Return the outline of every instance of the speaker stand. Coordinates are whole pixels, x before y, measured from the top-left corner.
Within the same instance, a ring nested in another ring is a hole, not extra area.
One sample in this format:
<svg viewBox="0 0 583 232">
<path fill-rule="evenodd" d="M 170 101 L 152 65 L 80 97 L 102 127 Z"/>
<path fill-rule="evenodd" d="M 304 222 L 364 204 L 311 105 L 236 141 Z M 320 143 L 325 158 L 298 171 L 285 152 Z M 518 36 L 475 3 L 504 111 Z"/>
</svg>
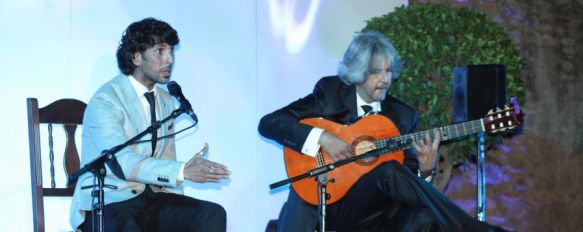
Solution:
<svg viewBox="0 0 583 232">
<path fill-rule="evenodd" d="M 477 205 L 476 218 L 480 221 L 484 222 L 486 219 L 486 187 L 485 164 L 485 132 L 480 132 L 478 135 L 478 143 L 477 166 Z"/>
</svg>

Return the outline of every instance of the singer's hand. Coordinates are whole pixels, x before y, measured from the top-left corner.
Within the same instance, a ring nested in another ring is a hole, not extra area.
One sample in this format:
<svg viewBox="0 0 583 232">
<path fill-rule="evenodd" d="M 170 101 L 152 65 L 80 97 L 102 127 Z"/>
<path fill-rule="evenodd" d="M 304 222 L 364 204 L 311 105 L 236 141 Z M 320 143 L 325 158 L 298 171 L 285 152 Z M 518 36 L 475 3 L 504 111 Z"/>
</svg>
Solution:
<svg viewBox="0 0 583 232">
<path fill-rule="evenodd" d="M 185 164 L 184 171 L 184 175 L 185 179 L 190 181 L 199 183 L 212 182 L 218 182 L 222 179 L 229 178 L 230 172 L 227 167 L 221 164 L 206 160 L 202 157 L 208 152 L 208 145 L 206 142 L 203 149 L 197 153 L 196 153 L 194 157 Z"/>
</svg>

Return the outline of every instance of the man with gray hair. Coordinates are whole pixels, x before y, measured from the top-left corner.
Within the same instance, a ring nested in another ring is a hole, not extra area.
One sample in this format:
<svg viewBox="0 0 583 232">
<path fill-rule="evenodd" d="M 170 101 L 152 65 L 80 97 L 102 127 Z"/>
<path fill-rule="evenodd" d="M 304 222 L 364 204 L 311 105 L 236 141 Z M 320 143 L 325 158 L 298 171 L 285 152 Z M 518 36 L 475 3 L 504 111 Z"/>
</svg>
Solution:
<svg viewBox="0 0 583 232">
<path fill-rule="evenodd" d="M 334 161 L 343 160 L 359 154 L 335 132 L 300 122 L 300 120 L 313 117 L 319 117 L 340 124 L 353 124 L 374 112 L 388 119 L 388 123 L 402 134 L 407 134 L 415 131 L 418 114 L 412 107 L 387 94 L 391 82 L 398 77 L 402 67 L 395 47 L 380 33 L 372 31 L 357 34 L 349 45 L 339 66 L 337 76 L 328 76 L 319 80 L 312 93 L 280 109 L 266 115 L 261 119 L 258 129 L 261 135 L 277 142 L 296 152 L 298 156 L 311 156 L 322 161 L 324 155 L 319 151 L 323 151 Z M 487 231 L 500 229 L 478 221 L 472 218 L 441 193 L 432 187 L 430 183 L 435 172 L 438 146 L 441 140 L 441 136 L 437 130 L 433 139 L 428 133 L 423 139 L 413 142 L 413 148 L 405 150 L 403 164 L 392 160 L 382 163 L 360 176 L 342 198 L 327 206 L 326 213 L 326 230 L 339 231 Z M 278 231 L 313 231 L 318 222 L 318 208 L 313 204 L 305 201 L 298 189 L 293 188 L 278 220 Z M 338 182 L 346 171 L 338 168 Z"/>
</svg>

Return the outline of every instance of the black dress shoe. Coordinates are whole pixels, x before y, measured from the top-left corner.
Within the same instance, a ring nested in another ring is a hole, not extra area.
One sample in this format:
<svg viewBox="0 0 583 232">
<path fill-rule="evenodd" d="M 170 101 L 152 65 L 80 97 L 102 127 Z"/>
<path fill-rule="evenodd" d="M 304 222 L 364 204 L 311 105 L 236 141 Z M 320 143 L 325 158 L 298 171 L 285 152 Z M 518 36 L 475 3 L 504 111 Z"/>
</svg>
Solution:
<svg viewBox="0 0 583 232">
<path fill-rule="evenodd" d="M 489 225 L 492 227 L 487 231 L 492 232 L 511 232 L 509 231 L 497 226 L 495 226 Z"/>
</svg>

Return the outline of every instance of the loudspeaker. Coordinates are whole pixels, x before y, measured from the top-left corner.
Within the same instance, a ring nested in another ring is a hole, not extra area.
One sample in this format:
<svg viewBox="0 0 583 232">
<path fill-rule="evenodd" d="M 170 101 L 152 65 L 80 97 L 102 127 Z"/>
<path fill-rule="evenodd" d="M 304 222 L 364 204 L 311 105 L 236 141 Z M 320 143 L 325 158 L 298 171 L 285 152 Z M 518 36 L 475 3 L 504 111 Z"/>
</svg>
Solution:
<svg viewBox="0 0 583 232">
<path fill-rule="evenodd" d="M 504 65 L 494 64 L 486 65 L 469 65 L 454 68 L 454 75 L 452 99 L 453 99 L 453 123 L 458 123 L 483 118 L 489 110 L 499 107 L 504 107 L 506 101 L 505 80 L 506 73 Z"/>
</svg>

